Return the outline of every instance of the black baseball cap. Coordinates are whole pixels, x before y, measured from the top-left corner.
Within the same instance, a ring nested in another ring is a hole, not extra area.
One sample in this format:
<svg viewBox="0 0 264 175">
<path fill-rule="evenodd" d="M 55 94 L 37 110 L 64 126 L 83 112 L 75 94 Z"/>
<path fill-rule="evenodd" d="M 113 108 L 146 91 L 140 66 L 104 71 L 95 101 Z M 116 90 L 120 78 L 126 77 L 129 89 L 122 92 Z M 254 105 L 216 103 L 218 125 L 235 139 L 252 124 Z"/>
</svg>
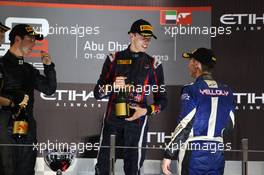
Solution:
<svg viewBox="0 0 264 175">
<path fill-rule="evenodd" d="M 146 37 L 152 37 L 156 39 L 158 38 L 153 34 L 153 28 L 151 24 L 145 20 L 141 19 L 140 19 L 136 21 L 132 24 L 132 25 L 129 32 L 128 31 L 128 35 L 130 33 L 138 33 L 143 36 Z"/>
<path fill-rule="evenodd" d="M 213 68 L 215 66 L 216 62 L 216 58 L 212 50 L 211 49 L 203 48 L 199 48 L 195 50 L 191 53 L 184 52 L 183 55 L 182 53 L 183 58 L 190 59 L 192 58 L 198 61 L 204 65 L 209 66 L 207 67 Z"/>
<path fill-rule="evenodd" d="M 27 35 L 32 36 L 34 36 L 36 40 L 43 40 L 43 38 L 44 38 L 42 34 L 39 34 L 34 31 L 33 27 L 27 24 L 19 24 L 15 26 L 14 26 L 10 32 L 9 35 L 9 39 L 10 41 L 14 41 L 16 35 L 17 37 L 17 35 L 23 37 Z"/>
<path fill-rule="evenodd" d="M 0 22 L 0 28 L 6 32 L 7 31 L 11 29 Z"/>
</svg>

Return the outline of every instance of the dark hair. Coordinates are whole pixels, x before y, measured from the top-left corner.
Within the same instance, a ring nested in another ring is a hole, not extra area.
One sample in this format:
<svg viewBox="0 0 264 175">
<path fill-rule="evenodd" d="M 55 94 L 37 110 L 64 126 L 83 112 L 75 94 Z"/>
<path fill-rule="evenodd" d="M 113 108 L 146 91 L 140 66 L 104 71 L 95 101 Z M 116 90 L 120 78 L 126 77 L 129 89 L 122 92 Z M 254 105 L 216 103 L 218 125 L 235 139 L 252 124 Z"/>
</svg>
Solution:
<svg viewBox="0 0 264 175">
<path fill-rule="evenodd" d="M 14 44 L 14 40 L 16 40 L 14 39 L 12 40 L 11 41 L 10 46 L 12 46 Z"/>
<path fill-rule="evenodd" d="M 11 39 L 10 42 L 11 42 L 10 45 L 11 47 L 15 42 L 15 37 Z M 19 36 L 23 41 L 24 37 L 25 36 L 16 35 L 17 36 Z"/>
<path fill-rule="evenodd" d="M 210 66 L 202 64 L 201 65 L 202 71 L 205 72 L 210 72 L 211 73 L 214 67 L 215 66 Z"/>
</svg>

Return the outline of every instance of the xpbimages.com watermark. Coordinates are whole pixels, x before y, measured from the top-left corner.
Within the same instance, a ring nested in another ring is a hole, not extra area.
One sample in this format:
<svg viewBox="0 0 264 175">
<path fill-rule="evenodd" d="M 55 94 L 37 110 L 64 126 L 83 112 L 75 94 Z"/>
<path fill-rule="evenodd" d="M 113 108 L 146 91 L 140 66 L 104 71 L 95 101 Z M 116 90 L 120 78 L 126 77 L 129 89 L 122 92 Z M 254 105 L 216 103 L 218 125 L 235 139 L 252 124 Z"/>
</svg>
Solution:
<svg viewBox="0 0 264 175">
<path fill-rule="evenodd" d="M 218 26 L 220 27 L 212 26 L 192 26 L 188 25 L 184 26 L 185 25 L 180 25 L 178 26 L 165 26 L 164 29 L 164 34 L 172 37 L 176 37 L 178 35 L 206 35 L 212 37 L 216 37 L 219 35 L 229 35 L 233 32 L 231 31 L 232 27 L 228 26 Z"/>
<path fill-rule="evenodd" d="M 61 26 L 57 24 L 56 24 L 53 26 L 49 25 L 44 28 L 41 26 L 33 26 L 34 30 L 40 33 L 45 33 L 49 35 L 75 35 L 82 38 L 83 37 L 84 37 L 87 35 L 99 35 L 100 33 L 100 27 L 98 26 L 82 26 L 77 24 L 73 26 L 69 26 L 65 25 L 66 26 Z"/>
<path fill-rule="evenodd" d="M 59 142 L 56 140 L 55 142 L 51 142 L 49 139 L 47 142 L 37 143 L 33 144 L 33 150 L 35 150 L 39 152 L 41 154 L 45 151 L 51 151 L 56 150 L 60 152 L 62 152 L 66 150 L 70 150 L 75 152 L 81 154 L 87 151 L 98 151 L 99 149 L 99 145 L 101 145 L 97 142 L 93 143 L 86 142 L 88 143 L 79 142 L 79 143 L 70 142 L 72 143 L 63 142 Z"/>
<path fill-rule="evenodd" d="M 179 143 L 173 143 L 166 146 L 166 149 L 172 151 L 170 152 L 174 152 L 180 150 L 200 151 L 210 151 L 211 153 L 215 153 L 218 151 L 229 151 L 232 149 L 232 145 L 231 143 L 213 142 L 184 142 L 180 141 Z"/>
<path fill-rule="evenodd" d="M 66 150 L 69 150 L 78 154 L 81 154 L 90 151 L 98 151 L 100 147 L 100 143 L 98 142 L 92 143 L 86 142 L 88 143 L 81 142 L 77 143 L 71 142 L 72 143 L 62 142 L 57 142 L 59 141 L 52 142 L 48 140 L 49 141 L 45 142 L 33 144 L 33 150 L 37 151 L 41 154 L 42 154 L 46 151 L 53 151 L 55 150 L 59 152 L 62 152 Z M 203 151 L 210 151 L 211 153 L 215 153 L 218 151 L 231 151 L 232 149 L 232 145 L 231 143 L 211 142 L 184 142 L 180 141 L 179 143 L 166 144 L 166 142 L 164 148 L 159 146 L 160 149 L 169 150 L 173 152 L 180 150 Z M 109 146 L 105 146 L 109 149 L 111 147 Z"/>
<path fill-rule="evenodd" d="M 133 92 L 140 93 L 144 92 L 146 96 L 151 94 L 151 92 L 156 93 L 164 93 L 166 91 L 165 86 L 166 85 L 159 85 L 161 86 L 155 85 L 135 85 L 137 86 L 131 85 L 125 85 L 127 86 L 120 88 L 122 87 L 117 86 L 115 84 L 111 85 L 99 85 L 99 92 L 103 94 L 108 94 L 112 92 L 116 93 L 123 92 Z"/>
</svg>

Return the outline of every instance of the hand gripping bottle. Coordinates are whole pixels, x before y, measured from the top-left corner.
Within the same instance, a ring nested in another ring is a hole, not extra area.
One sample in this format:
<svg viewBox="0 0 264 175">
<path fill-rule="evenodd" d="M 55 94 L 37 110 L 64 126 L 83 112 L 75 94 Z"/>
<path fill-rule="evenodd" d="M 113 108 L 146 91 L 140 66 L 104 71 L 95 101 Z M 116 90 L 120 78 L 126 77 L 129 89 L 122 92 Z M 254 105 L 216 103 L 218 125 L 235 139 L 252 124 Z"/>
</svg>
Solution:
<svg viewBox="0 0 264 175">
<path fill-rule="evenodd" d="M 20 139 L 26 137 L 28 132 L 28 116 L 26 110 L 26 108 L 21 106 L 20 107 L 19 111 L 18 113 L 14 115 L 13 124 L 13 137 L 16 139 Z"/>
</svg>

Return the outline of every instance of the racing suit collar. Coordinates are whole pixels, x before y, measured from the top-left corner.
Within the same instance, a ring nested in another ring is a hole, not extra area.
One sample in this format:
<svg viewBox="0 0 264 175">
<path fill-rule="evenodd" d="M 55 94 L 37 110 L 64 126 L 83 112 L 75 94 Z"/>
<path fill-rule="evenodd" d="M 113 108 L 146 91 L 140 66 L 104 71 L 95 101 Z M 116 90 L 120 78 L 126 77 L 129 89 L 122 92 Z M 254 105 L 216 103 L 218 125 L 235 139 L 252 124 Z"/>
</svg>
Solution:
<svg viewBox="0 0 264 175">
<path fill-rule="evenodd" d="M 203 74 L 199 76 L 196 80 L 196 81 L 203 80 L 213 80 L 212 74 L 208 73 L 204 74 Z"/>
<path fill-rule="evenodd" d="M 141 56 L 145 54 L 144 52 L 134 52 L 130 50 L 131 43 L 126 50 L 129 55 L 131 55 L 132 59 L 136 59 L 141 57 Z"/>
<path fill-rule="evenodd" d="M 8 61 L 12 63 L 13 64 L 19 65 L 23 65 L 24 63 L 24 58 L 22 57 L 18 57 L 13 54 L 13 53 L 8 50 L 7 54 L 9 54 Z"/>
</svg>

